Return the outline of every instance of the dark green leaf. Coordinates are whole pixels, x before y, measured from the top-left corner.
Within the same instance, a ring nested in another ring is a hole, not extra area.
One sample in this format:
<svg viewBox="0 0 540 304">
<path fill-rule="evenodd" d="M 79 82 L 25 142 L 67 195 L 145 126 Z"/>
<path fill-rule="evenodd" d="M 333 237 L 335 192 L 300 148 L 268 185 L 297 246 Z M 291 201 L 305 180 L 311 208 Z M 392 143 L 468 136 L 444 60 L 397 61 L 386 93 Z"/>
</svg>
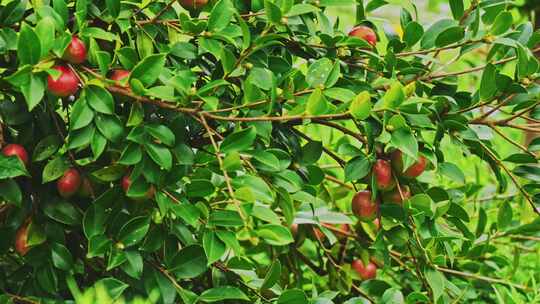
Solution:
<svg viewBox="0 0 540 304">
<path fill-rule="evenodd" d="M 64 173 L 69 167 L 69 163 L 65 159 L 61 157 L 58 157 L 53 159 L 47 163 L 43 170 L 42 177 L 42 182 L 45 183 L 55 180 L 61 177 Z"/>
<path fill-rule="evenodd" d="M 435 44 L 438 47 L 443 47 L 459 41 L 463 39 L 465 34 L 464 28 L 460 26 L 454 26 L 456 27 L 451 27 L 446 29 L 439 34 L 436 39 Z"/>
<path fill-rule="evenodd" d="M 210 265 L 220 259 L 226 251 L 226 247 L 224 243 L 220 240 L 215 232 L 211 231 L 206 231 L 203 236 L 203 247 L 207 257 L 208 265 Z"/>
<path fill-rule="evenodd" d="M 32 158 L 34 162 L 38 162 L 46 159 L 53 155 L 59 148 L 61 143 L 57 135 L 49 135 L 40 140 L 34 149 Z"/>
<path fill-rule="evenodd" d="M 13 156 L 7 157 L 0 153 L 0 180 L 22 176 L 30 176 L 26 169 L 24 164 L 17 156 Z"/>
<path fill-rule="evenodd" d="M 58 243 L 54 243 L 51 245 L 51 249 L 52 259 L 53 263 L 56 268 L 66 271 L 68 271 L 72 268 L 73 264 L 73 258 L 71 254 L 67 248 L 63 245 Z"/>
<path fill-rule="evenodd" d="M 497 16 L 494 21 L 490 30 L 491 34 L 496 35 L 500 35 L 506 32 L 512 25 L 513 24 L 513 20 L 512 13 L 508 11 L 501 11 Z"/>
<path fill-rule="evenodd" d="M 0 197 L 1 197 L 6 201 L 15 205 L 19 207 L 21 206 L 22 197 L 22 193 L 17 183 L 12 179 L 7 179 L 3 180 L 0 180 Z"/>
<path fill-rule="evenodd" d="M 101 113 L 108 114 L 114 114 L 114 102 L 112 96 L 108 91 L 101 87 L 93 85 L 87 87 L 85 91 L 86 93 L 86 98 L 88 105 L 96 111 Z"/>
<path fill-rule="evenodd" d="M 146 57 L 134 67 L 130 75 L 130 79 L 136 79 L 141 81 L 145 88 L 155 83 L 159 76 L 164 66 L 166 59 L 165 54 L 157 54 Z"/>
<path fill-rule="evenodd" d="M 41 53 L 40 41 L 38 36 L 31 27 L 27 23 L 23 23 L 21 27 L 17 44 L 17 56 L 21 64 L 21 65 L 28 64 L 33 65 L 39 62 L 40 57 Z"/>
<path fill-rule="evenodd" d="M 345 175 L 345 182 L 358 180 L 368 175 L 371 169 L 371 164 L 369 160 L 364 154 L 354 158 L 346 164 L 344 169 Z"/>
<path fill-rule="evenodd" d="M 220 150 L 224 153 L 229 153 L 237 151 L 242 151 L 248 149 L 253 143 L 256 137 L 256 130 L 252 127 L 248 127 L 248 128 L 238 131 L 226 137 L 224 141 L 221 143 Z"/>
<path fill-rule="evenodd" d="M 331 73 L 333 68 L 333 64 L 331 60 L 327 58 L 323 58 L 316 61 L 309 66 L 306 76 L 306 82 L 313 88 L 319 88 L 320 86 L 325 84 L 328 78 Z"/>
<path fill-rule="evenodd" d="M 221 286 L 206 290 L 199 296 L 198 300 L 204 302 L 210 303 L 212 302 L 216 302 L 224 300 L 232 300 L 249 301 L 249 298 L 241 290 L 236 287 L 230 286 Z"/>
<path fill-rule="evenodd" d="M 210 17 L 208 21 L 208 30 L 213 32 L 217 32 L 223 30 L 231 21 L 235 11 L 233 4 L 230 0 L 219 0 L 214 6 L 211 12 Z"/>
<path fill-rule="evenodd" d="M 511 205 L 508 201 L 504 201 L 499 209 L 497 217 L 497 224 L 498 228 L 502 230 L 506 227 L 511 223 L 513 214 Z"/>
<path fill-rule="evenodd" d="M 260 289 L 262 290 L 264 289 L 268 289 L 274 286 L 279 280 L 281 273 L 281 264 L 277 258 L 272 264 L 266 273 L 265 277 Z"/>
<path fill-rule="evenodd" d="M 207 262 L 205 253 L 202 247 L 198 245 L 191 245 L 180 250 L 176 255 L 170 264 L 171 264 L 170 271 L 175 274 L 177 278 L 183 279 L 187 279 L 196 277 L 204 273 L 207 269 Z"/>
<path fill-rule="evenodd" d="M 238 212 L 229 210 L 216 210 L 211 213 L 209 219 L 209 224 L 213 226 L 232 227 L 238 227 L 243 225 L 243 221 Z"/>
<path fill-rule="evenodd" d="M 122 227 L 118 233 L 117 240 L 126 246 L 126 247 L 134 245 L 140 242 L 145 236 L 148 231 L 149 227 L 149 218 L 145 216 L 139 216 L 141 217 L 136 217 L 132 219 L 124 225 Z"/>
</svg>

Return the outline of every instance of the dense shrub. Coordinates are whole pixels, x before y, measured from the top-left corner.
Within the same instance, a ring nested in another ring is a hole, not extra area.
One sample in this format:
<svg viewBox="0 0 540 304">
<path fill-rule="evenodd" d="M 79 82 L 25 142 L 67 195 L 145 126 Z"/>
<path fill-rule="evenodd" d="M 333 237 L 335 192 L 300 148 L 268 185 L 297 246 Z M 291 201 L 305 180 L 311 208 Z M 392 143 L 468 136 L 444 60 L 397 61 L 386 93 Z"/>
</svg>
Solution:
<svg viewBox="0 0 540 304">
<path fill-rule="evenodd" d="M 506 1 L 450 0 L 450 15 L 427 26 L 412 1 L 317 0 L 313 1 L 274 0 L 164 1 L 76 0 L 0 1 L 0 179 L 0 286 L 2 302 L 29 303 L 93 303 L 144 297 L 160 303 L 238 302 L 261 303 L 518 303 L 539 301 L 540 262 L 538 258 L 540 173 L 535 152 L 540 149 L 540 140 L 526 147 L 519 143 L 519 131 L 540 131 L 537 44 L 540 39 L 530 22 L 520 20 Z M 399 33 L 390 32 L 381 18 L 371 18 L 373 10 L 401 8 Z M 356 26 L 350 33 L 328 13 L 338 5 L 356 10 Z"/>
</svg>

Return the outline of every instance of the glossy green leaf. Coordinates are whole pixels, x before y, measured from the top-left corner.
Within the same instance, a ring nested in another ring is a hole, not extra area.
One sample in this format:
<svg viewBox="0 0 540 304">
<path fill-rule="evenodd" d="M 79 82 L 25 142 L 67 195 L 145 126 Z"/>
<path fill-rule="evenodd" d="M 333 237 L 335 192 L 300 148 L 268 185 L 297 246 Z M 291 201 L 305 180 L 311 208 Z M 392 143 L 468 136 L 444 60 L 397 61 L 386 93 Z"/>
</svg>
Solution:
<svg viewBox="0 0 540 304">
<path fill-rule="evenodd" d="M 169 270 L 176 275 L 176 277 L 183 279 L 187 279 L 196 277 L 204 273 L 207 269 L 207 261 L 205 253 L 202 247 L 197 245 L 192 245 L 187 247 L 183 248 L 179 251 L 171 262 L 171 266 Z"/>
<path fill-rule="evenodd" d="M 126 247 L 135 245 L 141 241 L 145 236 L 148 231 L 149 227 L 149 219 L 144 216 L 139 216 L 141 217 L 136 217 L 132 219 L 124 225 L 122 227 L 118 233 L 118 241 L 122 243 Z"/>
<path fill-rule="evenodd" d="M 205 291 L 199 296 L 198 300 L 203 302 L 210 303 L 226 300 L 249 301 L 249 298 L 239 289 L 235 287 L 231 286 L 221 286 L 219 287 L 212 288 Z"/>
</svg>

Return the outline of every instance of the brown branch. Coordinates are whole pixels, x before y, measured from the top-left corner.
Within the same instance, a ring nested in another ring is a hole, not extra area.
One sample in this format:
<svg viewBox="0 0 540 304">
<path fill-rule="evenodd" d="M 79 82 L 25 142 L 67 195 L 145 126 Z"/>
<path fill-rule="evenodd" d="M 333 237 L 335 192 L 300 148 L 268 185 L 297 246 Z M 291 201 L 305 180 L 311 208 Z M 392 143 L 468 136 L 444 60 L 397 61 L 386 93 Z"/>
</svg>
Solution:
<svg viewBox="0 0 540 304">
<path fill-rule="evenodd" d="M 346 163 L 343 159 L 342 159 L 336 154 L 334 152 L 323 146 L 322 148 L 325 153 L 327 154 L 332 158 L 342 167 L 344 167 Z M 294 128 L 292 128 L 293 131 L 301 137 L 309 141 L 313 141 L 313 140 L 303 133 Z"/>
<path fill-rule="evenodd" d="M 450 72 L 431 75 L 429 75 L 429 74 L 425 76 L 420 78 L 420 80 L 426 81 L 430 81 L 434 79 L 441 78 L 443 78 L 453 76 L 457 76 L 474 72 L 479 71 L 480 71 L 486 68 L 488 64 L 485 64 L 480 66 L 456 72 Z M 496 65 L 503 64 L 514 60 L 517 59 L 517 56 L 512 56 L 507 58 L 492 62 L 491 64 Z M 540 47 L 538 47 L 530 51 L 533 53 L 535 53 L 540 52 Z"/>
<path fill-rule="evenodd" d="M 492 125 L 489 125 L 491 128 L 493 130 L 498 134 L 504 139 L 508 142 L 521 150 L 525 153 L 528 154 L 533 157 L 536 158 L 536 155 L 528 150 L 526 147 L 519 143 L 509 137 L 496 127 Z"/>
<path fill-rule="evenodd" d="M 266 99 L 263 99 L 255 101 L 254 102 L 242 105 L 234 106 L 228 108 L 216 109 L 218 110 L 205 111 L 208 113 L 213 113 L 228 112 L 245 108 L 249 108 L 258 106 L 269 102 L 272 100 Z M 313 92 L 313 89 L 307 89 L 305 90 L 299 91 L 292 94 L 294 96 L 299 96 Z"/>
<path fill-rule="evenodd" d="M 215 120 L 234 121 L 248 122 L 263 121 L 291 121 L 313 119 L 338 120 L 345 119 L 350 119 L 351 117 L 350 113 L 327 114 L 319 115 L 303 115 L 281 116 L 269 116 L 249 117 L 245 117 L 223 116 L 216 115 L 206 112 L 199 113 L 207 118 L 210 118 Z"/>
<path fill-rule="evenodd" d="M 247 226 L 246 217 L 241 207 L 239 202 L 236 198 L 232 187 L 231 180 L 224 165 L 223 159 L 222 159 L 219 151 L 219 147 L 214 139 L 212 132 L 205 119 L 203 115 L 200 115 L 200 117 L 202 124 L 205 128 L 210 138 L 212 144 L 214 148 L 216 157 L 218 161 L 220 167 L 223 173 L 227 188 L 233 202 L 237 211 L 242 219 L 245 226 Z"/>
<path fill-rule="evenodd" d="M 486 118 L 499 109 L 507 104 L 515 95 L 516 94 L 511 94 L 502 101 L 498 103 L 495 107 L 491 108 L 490 110 L 478 117 L 471 120 L 471 122 L 475 122 L 484 120 Z"/>
<path fill-rule="evenodd" d="M 443 272 L 468 278 L 484 281 L 492 283 L 496 283 L 505 285 L 513 287 L 519 289 L 527 291 L 529 291 L 532 289 L 528 287 L 523 285 L 522 285 L 506 281 L 502 279 L 488 277 L 467 272 L 460 271 L 443 267 L 436 266 L 436 269 L 442 272 Z"/>
<path fill-rule="evenodd" d="M 463 24 L 474 9 L 476 9 L 479 4 L 479 1 L 477 0 L 473 0 L 470 5 L 469 7 L 463 14 L 459 21 L 459 24 L 462 25 L 464 25 Z"/>
<path fill-rule="evenodd" d="M 351 285 L 353 289 L 366 299 L 371 303 L 375 303 L 375 302 L 367 293 L 362 290 L 356 285 L 353 282 Z"/>
<path fill-rule="evenodd" d="M 508 235 L 504 234 L 501 236 L 509 237 L 509 238 L 522 240 L 535 241 L 540 242 L 540 237 L 533 236 L 519 235 L 514 235 L 512 234 Z"/>
<path fill-rule="evenodd" d="M 311 120 L 315 123 L 328 126 L 329 127 L 336 129 L 347 135 L 349 135 L 355 138 L 361 142 L 365 144 L 367 143 L 367 140 L 360 134 L 348 129 L 345 127 L 336 123 L 316 118 L 318 119 L 316 119 Z"/>
<path fill-rule="evenodd" d="M 330 175 L 326 174 L 324 178 L 330 181 L 335 183 L 352 190 L 353 188 L 352 186 L 347 184 L 336 178 Z"/>
<path fill-rule="evenodd" d="M 526 190 L 522 188 L 517 179 L 514 175 L 499 158 L 498 159 L 491 150 L 487 147 L 485 145 L 482 141 L 478 141 L 478 142 L 484 149 L 489 156 L 496 162 L 499 167 L 503 168 L 503 169 L 511 179 L 514 184 L 527 200 L 530 204 L 533 209 L 533 211 L 539 215 L 540 215 L 540 210 L 536 207 L 534 202 Z"/>
<path fill-rule="evenodd" d="M 4 292 L 7 296 L 16 301 L 15 302 L 15 303 L 32 304 L 38 304 L 42 303 L 40 301 L 36 301 L 25 297 L 14 294 L 8 293 L 9 292 Z"/>
<path fill-rule="evenodd" d="M 176 19 L 164 20 L 158 20 L 152 21 L 151 19 L 149 20 L 145 20 L 137 21 L 135 22 L 139 25 L 144 25 L 149 23 L 160 24 L 178 24 L 181 22 L 180 21 Z M 240 14 L 239 16 L 244 19 L 248 19 L 252 17 L 265 15 L 265 12 L 258 12 L 254 13 Z M 203 16 L 205 17 L 195 18 L 190 19 L 192 20 L 208 20 L 209 16 Z"/>
<path fill-rule="evenodd" d="M 532 105 L 522 110 L 515 113 L 511 116 L 500 121 L 498 122 L 502 122 L 506 123 L 511 121 L 519 117 L 523 118 L 528 121 L 531 121 L 536 123 L 540 123 L 540 121 L 535 119 L 530 118 L 525 116 L 521 116 L 523 115 L 531 110 L 540 104 L 540 101 L 537 101 Z"/>
<path fill-rule="evenodd" d="M 316 273 L 320 276 L 324 276 L 328 273 L 323 268 L 316 265 L 309 259 L 305 256 L 295 247 L 291 248 L 293 249 L 295 253 L 300 259 L 305 264 Z"/>
<path fill-rule="evenodd" d="M 0 119 L 0 148 L 2 148 L 5 143 L 4 133 L 3 128 L 3 123 Z"/>
<path fill-rule="evenodd" d="M 153 18 L 148 21 L 148 23 L 154 23 L 168 10 L 172 7 L 172 5 L 178 0 L 171 0 L 165 7 L 156 14 Z"/>
<path fill-rule="evenodd" d="M 403 52 L 395 54 L 396 57 L 404 57 L 408 56 L 419 55 L 428 54 L 434 52 L 438 52 L 446 50 L 458 48 L 464 46 L 471 44 L 480 42 L 484 42 L 483 38 L 476 40 L 469 40 L 462 42 L 450 45 L 443 47 L 430 49 L 414 51 Z"/>
</svg>

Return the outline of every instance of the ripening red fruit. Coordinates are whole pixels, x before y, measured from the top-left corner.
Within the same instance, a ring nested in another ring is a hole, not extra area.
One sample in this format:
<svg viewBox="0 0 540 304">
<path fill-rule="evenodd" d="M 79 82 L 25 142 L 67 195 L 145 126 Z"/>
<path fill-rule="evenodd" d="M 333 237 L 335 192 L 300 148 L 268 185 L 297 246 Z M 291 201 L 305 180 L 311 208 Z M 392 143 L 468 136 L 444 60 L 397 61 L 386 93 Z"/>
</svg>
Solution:
<svg viewBox="0 0 540 304">
<path fill-rule="evenodd" d="M 377 267 L 375 263 L 371 262 L 371 261 L 365 266 L 361 259 L 356 259 L 358 260 L 354 260 L 351 264 L 352 268 L 357 272 L 360 277 L 364 280 L 374 279 L 376 276 Z"/>
<path fill-rule="evenodd" d="M 18 144 L 8 144 L 2 149 L 2 153 L 6 156 L 16 156 L 26 165 L 27 165 L 29 160 L 28 155 L 24 147 Z"/>
<path fill-rule="evenodd" d="M 110 77 L 110 79 L 115 81 L 117 85 L 120 85 L 120 82 L 124 79 L 128 77 L 129 77 L 130 73 L 131 72 L 123 69 L 118 69 L 113 71 Z M 129 85 L 125 85 L 126 87 Z"/>
<path fill-rule="evenodd" d="M 122 179 L 121 183 L 122 189 L 123 189 L 125 193 L 127 193 L 131 184 L 131 180 L 129 175 L 125 175 Z"/>
<path fill-rule="evenodd" d="M 23 256 L 27 253 L 30 248 L 28 245 L 28 229 L 30 224 L 30 220 L 28 220 L 22 225 L 21 226 L 17 231 L 15 237 L 15 251 L 21 255 L 22 256 Z"/>
<path fill-rule="evenodd" d="M 60 65 L 52 68 L 60 72 L 60 76 L 55 80 L 50 74 L 47 79 L 48 85 L 48 90 L 53 94 L 59 97 L 66 97 L 74 94 L 78 91 L 79 87 L 79 81 L 76 74 L 69 67 Z"/>
<path fill-rule="evenodd" d="M 364 40 L 373 46 L 375 46 L 377 42 L 377 37 L 375 31 L 369 27 L 361 25 L 355 27 L 349 32 L 349 36 L 353 36 Z"/>
<path fill-rule="evenodd" d="M 71 41 L 69 45 L 67 47 L 63 55 L 63 59 L 64 59 L 71 63 L 75 64 L 79 64 L 85 61 L 87 56 L 87 52 L 86 47 L 83 41 L 78 38 L 77 36 L 73 36 Z"/>
<path fill-rule="evenodd" d="M 194 9 L 199 9 L 206 5 L 208 2 L 208 0 L 179 0 L 180 3 L 184 8 L 189 10 Z"/>
<path fill-rule="evenodd" d="M 375 177 L 377 184 L 378 189 L 385 191 L 392 189 L 395 185 L 392 174 L 391 162 L 382 159 L 378 159 L 372 168 L 372 172 Z"/>
<path fill-rule="evenodd" d="M 81 177 L 78 171 L 74 168 L 70 168 L 64 172 L 63 176 L 57 181 L 57 188 L 59 193 L 62 197 L 66 198 L 70 197 L 78 191 L 81 184 Z"/>
<path fill-rule="evenodd" d="M 397 187 L 392 191 L 384 194 L 383 197 L 383 201 L 386 202 L 394 203 L 400 205 L 406 200 L 410 198 L 411 197 L 411 193 L 410 189 L 408 185 L 404 185 L 400 187 L 401 191 L 401 195 L 398 188 Z"/>
<path fill-rule="evenodd" d="M 380 220 L 377 216 L 377 218 L 375 218 L 372 222 L 375 227 L 375 228 L 377 231 L 380 230 L 381 226 Z"/>
<path fill-rule="evenodd" d="M 392 165 L 398 173 L 404 177 L 411 178 L 415 178 L 423 173 L 427 165 L 427 159 L 423 156 L 419 154 L 418 161 L 409 167 L 403 172 L 403 156 L 401 151 L 395 150 L 391 156 L 392 161 Z"/>
<path fill-rule="evenodd" d="M 372 197 L 372 192 L 368 190 L 364 190 L 355 194 L 352 200 L 352 210 L 355 215 L 362 221 L 371 221 L 376 217 L 379 210 L 379 203 L 378 199 L 372 200 L 371 195 Z"/>
</svg>

